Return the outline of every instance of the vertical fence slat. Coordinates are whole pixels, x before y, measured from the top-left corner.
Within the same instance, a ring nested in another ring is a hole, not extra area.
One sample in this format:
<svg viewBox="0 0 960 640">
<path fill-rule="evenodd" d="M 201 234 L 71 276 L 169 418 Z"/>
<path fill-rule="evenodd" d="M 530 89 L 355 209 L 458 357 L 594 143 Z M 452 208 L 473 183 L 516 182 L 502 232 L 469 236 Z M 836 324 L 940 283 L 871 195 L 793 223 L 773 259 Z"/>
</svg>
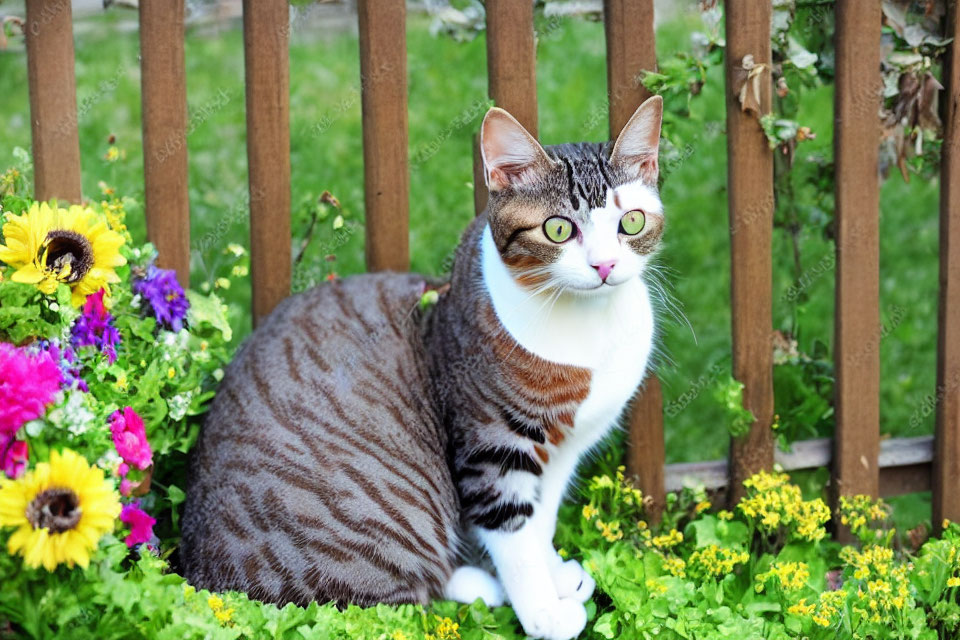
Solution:
<svg viewBox="0 0 960 640">
<path fill-rule="evenodd" d="M 741 71 L 744 56 L 752 55 L 756 63 L 771 65 L 770 23 L 771 3 L 731 0 L 726 3 L 726 59 L 728 154 L 728 199 L 731 245 L 731 287 L 733 376 L 744 384 L 743 401 L 745 407 L 752 411 L 756 419 L 747 435 L 734 438 L 731 443 L 729 500 L 736 501 L 743 493 L 742 481 L 751 474 L 773 465 L 774 439 L 770 428 L 773 414 L 772 346 L 772 234 L 774 201 L 773 190 L 773 157 L 756 115 L 742 109 L 735 86 Z M 771 81 L 768 69 L 761 72 L 759 101 L 761 113 L 769 113 L 771 101 Z"/>
<path fill-rule="evenodd" d="M 933 525 L 938 532 L 944 518 L 960 522 L 960 493 L 957 489 L 957 480 L 960 476 L 960 43 L 960 9 L 957 2 L 951 2 L 947 34 L 953 38 L 944 67 L 946 106 L 940 185 L 940 282 L 936 435 L 933 487 Z"/>
<path fill-rule="evenodd" d="M 243 0 L 247 140 L 250 204 L 252 303 L 255 325 L 290 293 L 291 273 L 291 207 L 289 104 L 289 8 L 287 0 Z"/>
<path fill-rule="evenodd" d="M 190 226 L 188 187 L 187 132 L 188 125 L 185 72 L 184 37 L 184 0 L 141 0 L 139 5 L 141 64 L 142 119 L 146 218 L 148 237 L 158 250 L 158 261 L 161 267 L 175 269 L 181 286 L 188 287 L 190 260 L 189 250 Z"/>
<path fill-rule="evenodd" d="M 519 121 L 534 137 L 538 137 L 537 91 L 536 82 L 536 49 L 534 27 L 533 3 L 513 0 L 486 0 L 486 34 L 488 89 L 489 95 L 498 107 L 505 109 Z M 475 187 L 475 209 L 478 214 L 485 208 L 488 195 L 482 179 L 477 183 L 476 176 L 482 177 L 479 152 L 475 152 L 474 165 Z"/>
<path fill-rule="evenodd" d="M 840 495 L 868 494 L 876 497 L 879 487 L 879 378 L 880 372 L 879 265 L 879 182 L 877 173 L 879 140 L 881 3 L 856 0 L 839 0 L 836 4 L 836 74 L 834 147 L 836 192 L 836 293 L 835 318 L 836 422 L 833 491 L 835 501 Z"/>
<path fill-rule="evenodd" d="M 409 267 L 409 189 L 406 48 L 406 8 L 403 0 L 359 0 L 358 5 L 362 100 L 362 111 L 366 216 L 366 261 L 369 270 L 389 270 L 406 271 Z"/>
<path fill-rule="evenodd" d="M 655 32 L 654 27 L 654 4 L 652 0 L 604 0 L 604 19 L 607 61 L 607 89 L 609 105 L 609 128 L 611 140 L 615 140 L 624 126 L 636 109 L 650 94 L 641 83 L 641 70 L 656 70 Z"/>
<path fill-rule="evenodd" d="M 610 139 L 615 140 L 624 126 L 636 109 L 650 94 L 640 82 L 641 71 L 656 69 L 654 18 L 654 4 L 652 0 L 604 0 L 604 19 L 607 59 L 607 85 Z M 645 381 L 642 390 L 633 403 L 629 420 L 628 471 L 638 477 L 640 488 L 653 502 L 649 510 L 655 520 L 665 500 L 664 475 L 665 447 L 664 440 L 662 394 L 659 381 L 652 373 Z"/>
<path fill-rule="evenodd" d="M 35 198 L 42 200 L 54 198 L 75 203 L 81 201 L 81 176 L 71 3 L 66 0 L 29 0 L 26 4 L 26 44 L 30 106 Z"/>
<path fill-rule="evenodd" d="M 534 34 L 533 3 L 513 0 L 486 0 L 487 63 L 489 94 L 498 106 L 508 111 L 536 138 L 538 134 L 535 39 Z"/>
<path fill-rule="evenodd" d="M 645 504 L 649 520 L 658 521 L 665 504 L 665 447 L 663 423 L 663 406 L 661 386 L 656 375 L 649 375 L 644 382 L 641 390 L 630 409 L 628 428 L 627 456 L 626 465 L 629 473 L 636 477 L 644 496 L 653 502 Z"/>
</svg>

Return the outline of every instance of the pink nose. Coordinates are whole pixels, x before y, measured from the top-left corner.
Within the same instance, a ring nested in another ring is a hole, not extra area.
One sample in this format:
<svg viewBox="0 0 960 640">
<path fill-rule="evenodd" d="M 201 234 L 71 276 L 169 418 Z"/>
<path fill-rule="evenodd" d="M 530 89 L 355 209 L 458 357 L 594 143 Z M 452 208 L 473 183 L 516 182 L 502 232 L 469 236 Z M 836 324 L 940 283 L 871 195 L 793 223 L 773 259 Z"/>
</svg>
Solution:
<svg viewBox="0 0 960 640">
<path fill-rule="evenodd" d="M 590 265 L 596 269 L 601 279 L 604 283 L 617 262 L 616 260 L 610 260 L 602 262 L 595 264 Z"/>
</svg>

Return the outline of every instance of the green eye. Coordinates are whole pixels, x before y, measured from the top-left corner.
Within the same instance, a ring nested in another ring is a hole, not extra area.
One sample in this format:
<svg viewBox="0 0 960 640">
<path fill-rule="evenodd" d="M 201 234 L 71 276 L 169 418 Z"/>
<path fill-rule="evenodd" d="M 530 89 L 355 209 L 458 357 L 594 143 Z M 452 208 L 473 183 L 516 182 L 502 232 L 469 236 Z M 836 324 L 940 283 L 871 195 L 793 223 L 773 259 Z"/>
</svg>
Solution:
<svg viewBox="0 0 960 640">
<path fill-rule="evenodd" d="M 573 223 L 569 219 L 562 217 L 552 217 L 545 221 L 543 228 L 545 235 L 552 241 L 556 243 L 563 243 L 571 237 L 574 227 Z"/>
<path fill-rule="evenodd" d="M 645 225 L 645 215 L 643 211 L 639 210 L 632 210 L 623 215 L 620 222 L 620 232 L 629 235 L 635 235 L 641 232 Z"/>
</svg>

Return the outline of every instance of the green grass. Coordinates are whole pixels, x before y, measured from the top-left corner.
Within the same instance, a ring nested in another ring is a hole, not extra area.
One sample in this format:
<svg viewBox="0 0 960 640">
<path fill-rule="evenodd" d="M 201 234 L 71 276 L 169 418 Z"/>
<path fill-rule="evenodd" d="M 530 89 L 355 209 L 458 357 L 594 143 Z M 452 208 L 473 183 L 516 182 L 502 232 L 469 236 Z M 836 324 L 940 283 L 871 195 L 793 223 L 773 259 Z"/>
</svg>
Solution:
<svg viewBox="0 0 960 640">
<path fill-rule="evenodd" d="M 673 291 L 691 326 L 668 318 L 663 333 L 668 362 L 660 369 L 668 406 L 694 387 L 730 354 L 729 251 L 726 203 L 726 148 L 722 72 L 715 68 L 691 109 L 713 128 L 692 119 L 666 118 L 674 139 L 695 149 L 667 178 L 662 193 L 669 221 L 662 262 L 672 270 Z M 472 214 L 472 137 L 482 116 L 486 92 L 484 37 L 464 44 L 429 36 L 427 19 L 412 13 L 408 26 L 409 118 L 411 155 L 435 142 L 436 154 L 411 166 L 411 260 L 414 271 L 439 274 Z M 881 227 L 881 306 L 885 319 L 900 308 L 902 318 L 881 343 L 882 370 L 881 425 L 884 435 L 918 435 L 932 432 L 932 416 L 911 429 L 910 420 L 935 384 L 937 256 L 937 184 L 914 179 L 908 186 L 896 175 L 883 184 Z M 199 288 L 221 274 L 222 250 L 229 241 L 248 245 L 242 39 L 237 23 L 220 28 L 189 28 L 186 47 L 188 96 L 194 127 L 188 139 L 193 240 L 214 239 L 209 249 L 192 253 L 191 284 Z M 309 30 L 295 25 L 290 49 L 293 222 L 294 247 L 298 247 L 309 220 L 303 206 L 328 189 L 342 201 L 349 229 L 359 229 L 364 218 L 357 35 Z M 137 198 L 143 195 L 137 31 L 120 28 L 133 14 L 113 12 L 79 21 L 76 38 L 78 96 L 81 102 L 80 133 L 84 194 L 96 198 L 100 179 Z M 540 134 L 545 143 L 604 139 L 607 131 L 603 33 L 602 24 L 567 20 L 541 40 L 538 52 Z M 666 423 L 668 461 L 705 459 L 724 456 L 729 442 L 722 411 L 706 389 Z M 19 42 L 0 55 L 0 159 L 6 161 L 13 146 L 30 146 L 25 56 Z M 331 269 L 343 276 L 363 270 L 363 232 L 352 233 L 336 251 L 336 263 L 322 259 L 336 244 L 327 218 L 300 267 L 299 285 L 322 280 Z M 810 300 L 797 310 L 800 349 L 810 349 L 815 340 L 832 344 L 833 274 L 829 271 L 810 284 Z M 788 240 L 779 230 L 774 241 L 774 328 L 790 328 L 794 311 L 782 298 L 794 278 Z M 798 163 L 809 149 L 832 147 L 832 90 L 824 87 L 805 105 L 800 119 L 812 125 L 819 137 L 799 148 Z M 661 56 L 687 47 L 691 23 L 685 18 L 660 27 L 658 46 Z M 801 238 L 804 268 L 811 269 L 833 249 L 829 242 L 807 233 Z M 224 294 L 234 306 L 249 308 L 249 279 L 236 278 Z M 112 133 L 127 159 L 112 164 L 103 160 Z M 129 223 L 137 240 L 145 237 L 140 211 L 131 212 Z M 249 319 L 238 329 L 241 336 L 250 331 Z M 221 96 L 222 107 L 208 109 Z"/>
</svg>

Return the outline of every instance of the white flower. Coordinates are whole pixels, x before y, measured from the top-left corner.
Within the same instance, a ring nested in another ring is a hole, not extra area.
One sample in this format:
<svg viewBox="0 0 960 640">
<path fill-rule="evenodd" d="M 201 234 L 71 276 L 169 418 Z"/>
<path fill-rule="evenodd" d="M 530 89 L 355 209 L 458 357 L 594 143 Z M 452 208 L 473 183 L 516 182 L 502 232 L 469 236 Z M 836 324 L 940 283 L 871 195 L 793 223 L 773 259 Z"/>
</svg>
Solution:
<svg viewBox="0 0 960 640">
<path fill-rule="evenodd" d="M 70 390 L 66 395 L 66 401 L 49 412 L 46 418 L 49 422 L 68 431 L 72 436 L 77 437 L 89 431 L 94 421 L 95 415 L 87 408 L 85 398 L 88 394 L 75 390 Z"/>
<path fill-rule="evenodd" d="M 113 475 L 117 474 L 120 463 L 121 465 L 122 460 L 116 450 L 112 446 L 96 461 L 96 465 Z"/>
<path fill-rule="evenodd" d="M 172 420 L 177 421 L 181 420 L 186 414 L 191 402 L 193 395 L 193 391 L 188 391 L 183 393 L 175 395 L 168 399 L 167 403 L 169 411 L 169 416 Z"/>
</svg>

